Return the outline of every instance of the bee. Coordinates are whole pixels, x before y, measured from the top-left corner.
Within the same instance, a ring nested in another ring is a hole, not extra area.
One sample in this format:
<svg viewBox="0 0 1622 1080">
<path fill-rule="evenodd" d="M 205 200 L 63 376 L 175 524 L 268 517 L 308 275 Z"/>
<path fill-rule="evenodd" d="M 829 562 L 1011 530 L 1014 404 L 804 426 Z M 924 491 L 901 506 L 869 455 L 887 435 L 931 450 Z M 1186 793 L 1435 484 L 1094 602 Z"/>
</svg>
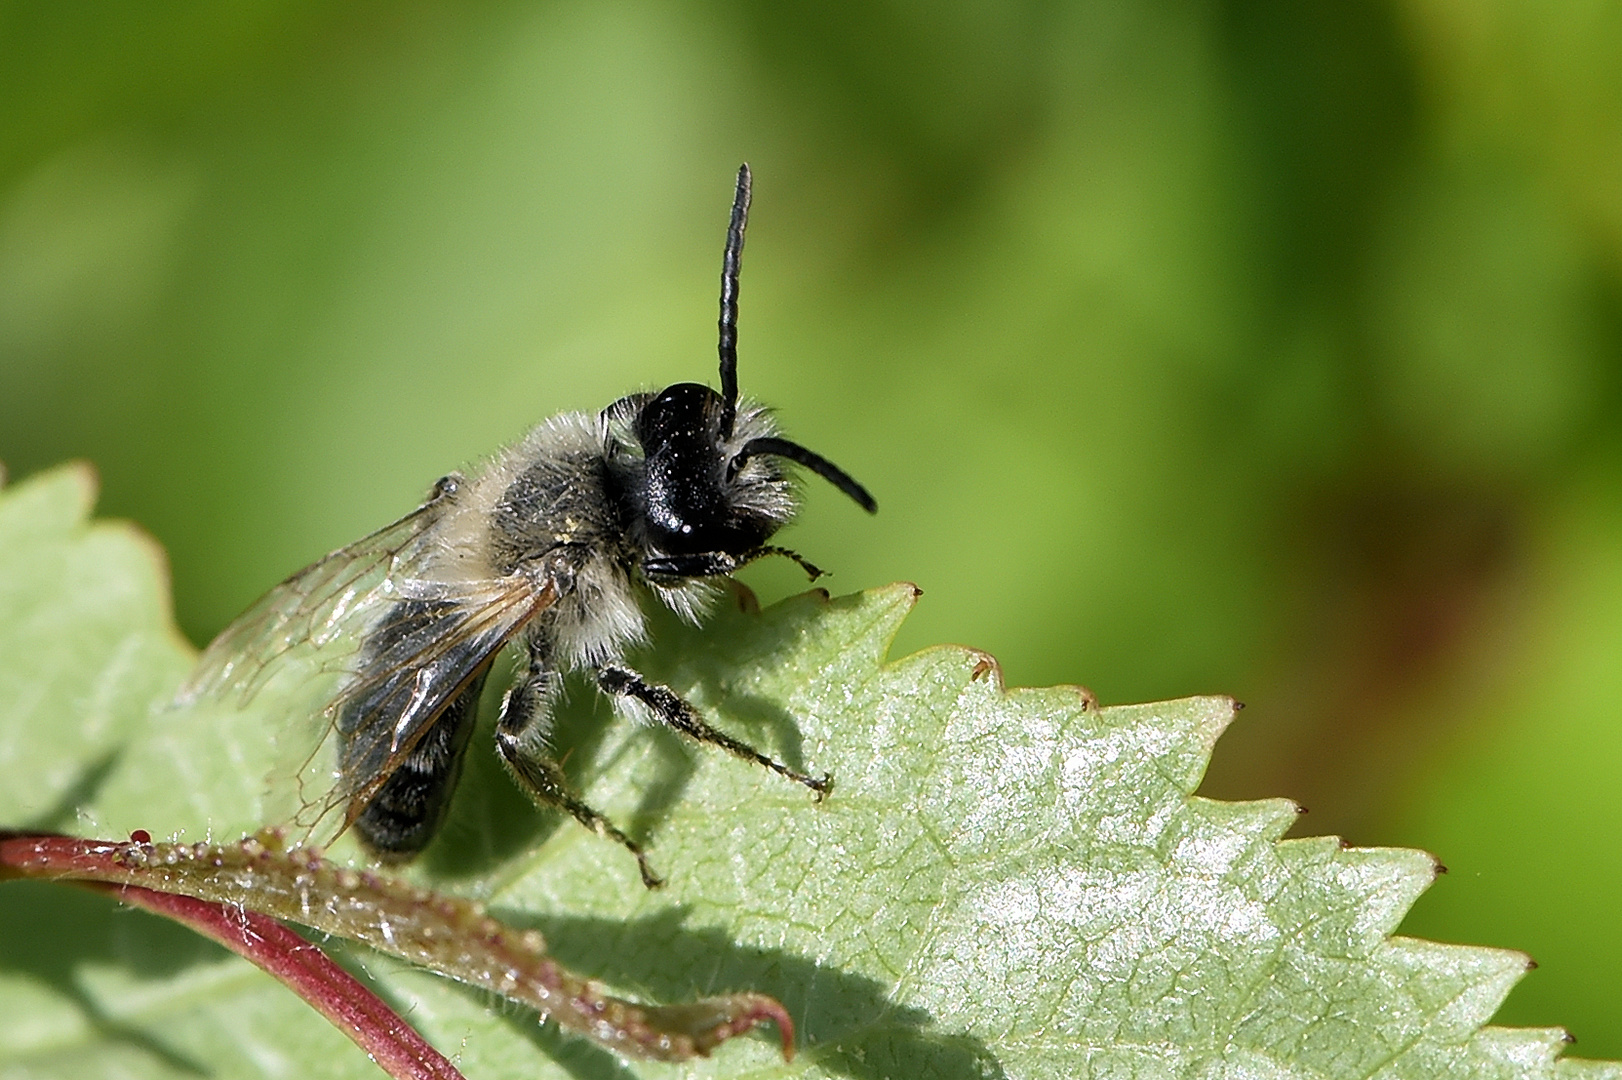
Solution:
<svg viewBox="0 0 1622 1080">
<path fill-rule="evenodd" d="M 724 249 L 718 326 L 720 392 L 693 382 L 627 395 L 595 414 L 564 412 L 545 421 L 473 473 L 439 479 L 422 505 L 401 519 L 317 561 L 278 584 L 211 642 L 182 692 L 181 700 L 257 693 L 292 655 L 313 655 L 332 678 L 312 709 L 336 748 L 336 765 L 322 773 L 324 793 L 300 802 L 306 824 L 341 815 L 335 837 L 352 828 L 365 848 L 385 863 L 409 860 L 425 848 L 442 825 L 468 749 L 483 685 L 497 655 L 510 644 L 520 651 L 517 673 L 501 702 L 495 746 L 512 779 L 538 806 L 565 810 L 582 825 L 634 854 L 645 886 L 661 885 L 642 846 L 573 792 L 548 744 L 563 677 L 578 670 L 591 673 L 599 690 L 701 743 L 712 744 L 826 796 L 833 778 L 802 773 L 711 726 L 689 702 L 626 665 L 624 651 L 647 636 L 643 604 L 648 597 L 696 624 L 734 571 L 763 556 L 788 556 L 814 578 L 821 572 L 793 552 L 766 543 L 797 511 L 792 467 L 802 467 L 830 482 L 871 514 L 877 503 L 863 486 L 825 458 L 782 436 L 768 409 L 738 394 L 737 317 L 740 267 L 751 194 L 748 165 L 739 168 Z"/>
</svg>

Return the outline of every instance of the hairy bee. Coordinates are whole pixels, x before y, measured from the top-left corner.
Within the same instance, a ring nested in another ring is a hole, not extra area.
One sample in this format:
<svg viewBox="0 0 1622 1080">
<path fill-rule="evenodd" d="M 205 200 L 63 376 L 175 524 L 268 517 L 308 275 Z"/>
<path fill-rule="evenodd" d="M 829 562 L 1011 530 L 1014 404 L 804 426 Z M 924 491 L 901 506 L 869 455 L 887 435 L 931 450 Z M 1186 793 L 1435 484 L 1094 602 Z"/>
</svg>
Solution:
<svg viewBox="0 0 1622 1080">
<path fill-rule="evenodd" d="M 766 554 L 790 556 L 815 577 L 818 571 L 793 553 L 765 542 L 795 514 L 796 500 L 787 465 L 801 465 L 832 483 L 870 513 L 877 505 L 864 487 L 829 461 L 780 435 L 767 409 L 738 395 L 736 361 L 738 278 L 750 199 L 750 172 L 740 167 L 724 251 L 719 318 L 720 392 L 692 382 L 625 396 L 596 414 L 564 413 L 545 421 L 475 474 L 441 478 L 424 504 L 400 520 L 315 562 L 271 590 L 208 645 L 182 696 L 257 692 L 284 657 L 301 650 L 342 656 L 338 677 L 318 707 L 337 743 L 331 790 L 304 805 L 317 820 L 341 811 L 340 833 L 350 828 L 382 860 L 407 860 L 425 848 L 442 824 L 469 741 L 484 680 L 497 654 L 511 642 L 523 649 L 521 669 L 504 697 L 496 730 L 497 750 L 514 780 L 538 805 L 564 809 L 583 825 L 631 851 L 649 888 L 659 884 L 640 845 L 573 793 L 547 745 L 563 674 L 587 670 L 607 695 L 640 703 L 653 717 L 695 740 L 724 748 L 825 795 L 832 779 L 802 774 L 713 727 L 671 689 L 649 682 L 623 662 L 624 649 L 645 636 L 643 593 L 696 622 L 724 577 Z"/>
</svg>

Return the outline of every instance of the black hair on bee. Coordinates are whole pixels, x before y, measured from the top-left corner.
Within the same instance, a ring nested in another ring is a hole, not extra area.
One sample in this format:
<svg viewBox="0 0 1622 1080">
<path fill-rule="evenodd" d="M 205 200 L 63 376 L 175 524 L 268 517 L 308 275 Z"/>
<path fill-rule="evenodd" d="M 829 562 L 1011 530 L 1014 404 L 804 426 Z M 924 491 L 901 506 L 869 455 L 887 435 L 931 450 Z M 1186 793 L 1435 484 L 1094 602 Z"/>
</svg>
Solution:
<svg viewBox="0 0 1622 1080">
<path fill-rule="evenodd" d="M 509 643 L 519 643 L 525 658 L 503 701 L 496 729 L 497 750 L 515 781 L 539 805 L 564 809 L 586 827 L 632 851 L 647 886 L 659 885 L 641 846 L 574 794 L 547 746 L 554 704 L 565 672 L 591 670 L 600 689 L 698 741 L 716 745 L 826 795 L 833 781 L 796 771 L 713 727 L 671 689 L 649 682 L 622 662 L 626 648 L 647 636 L 640 589 L 692 622 L 701 618 L 723 578 L 764 555 L 792 557 L 814 578 L 821 572 L 793 552 L 766 544 L 797 510 L 789 466 L 801 466 L 829 481 L 870 513 L 877 505 L 865 488 L 827 459 L 781 436 L 769 410 L 738 395 L 737 348 L 738 281 L 751 193 L 750 171 L 740 167 L 724 251 L 719 320 L 720 392 L 692 382 L 623 397 L 597 414 L 562 413 L 545 421 L 474 474 L 444 477 L 414 513 L 322 559 L 275 588 L 210 644 L 183 695 L 257 689 L 269 664 L 298 647 L 351 638 L 359 645 L 323 709 L 339 746 L 336 783 L 303 811 L 319 820 L 338 808 L 368 849 L 385 860 L 405 860 L 421 852 L 441 827 L 474 726 L 480 693 L 494 657 Z"/>
</svg>

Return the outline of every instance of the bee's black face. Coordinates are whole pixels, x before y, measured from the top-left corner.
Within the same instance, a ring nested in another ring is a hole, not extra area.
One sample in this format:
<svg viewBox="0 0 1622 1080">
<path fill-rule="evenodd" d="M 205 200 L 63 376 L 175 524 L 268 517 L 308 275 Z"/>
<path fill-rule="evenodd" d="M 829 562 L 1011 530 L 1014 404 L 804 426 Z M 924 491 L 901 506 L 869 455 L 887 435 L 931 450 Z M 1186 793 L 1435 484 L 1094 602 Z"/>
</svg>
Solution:
<svg viewBox="0 0 1622 1080">
<path fill-rule="evenodd" d="M 634 430 L 643 447 L 646 473 L 644 522 L 651 545 L 667 555 L 690 555 L 717 552 L 740 556 L 760 547 L 776 529 L 778 522 L 738 507 L 732 495 L 725 442 L 721 430 L 726 401 L 712 389 L 692 382 L 670 386 L 641 409 Z"/>
</svg>

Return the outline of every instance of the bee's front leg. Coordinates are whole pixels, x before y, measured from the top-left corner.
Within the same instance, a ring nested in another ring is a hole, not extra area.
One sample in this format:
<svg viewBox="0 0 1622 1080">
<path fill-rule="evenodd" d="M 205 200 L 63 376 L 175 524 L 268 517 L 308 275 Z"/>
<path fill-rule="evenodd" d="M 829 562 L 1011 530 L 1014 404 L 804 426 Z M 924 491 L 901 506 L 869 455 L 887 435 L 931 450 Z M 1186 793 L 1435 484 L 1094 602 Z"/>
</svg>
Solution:
<svg viewBox="0 0 1622 1080">
<path fill-rule="evenodd" d="M 550 725 L 552 705 L 561 681 L 556 671 L 550 669 L 545 643 L 532 641 L 529 670 L 517 679 L 504 696 L 496 734 L 496 744 L 504 762 L 517 784 L 537 805 L 562 809 L 599 836 L 615 841 L 635 855 L 642 880 L 647 889 L 658 888 L 665 882 L 651 869 L 642 846 L 574 794 L 559 763 L 544 746 L 543 737 Z"/>
<path fill-rule="evenodd" d="M 635 700 L 645 707 L 664 724 L 698 741 L 718 746 L 738 756 L 756 763 L 810 788 L 820 801 L 832 788 L 832 777 L 828 773 L 818 778 L 799 772 L 709 725 L 692 706 L 666 686 L 650 683 L 633 670 L 618 664 L 605 664 L 597 669 L 598 684 L 603 691 L 613 696 Z"/>
</svg>

